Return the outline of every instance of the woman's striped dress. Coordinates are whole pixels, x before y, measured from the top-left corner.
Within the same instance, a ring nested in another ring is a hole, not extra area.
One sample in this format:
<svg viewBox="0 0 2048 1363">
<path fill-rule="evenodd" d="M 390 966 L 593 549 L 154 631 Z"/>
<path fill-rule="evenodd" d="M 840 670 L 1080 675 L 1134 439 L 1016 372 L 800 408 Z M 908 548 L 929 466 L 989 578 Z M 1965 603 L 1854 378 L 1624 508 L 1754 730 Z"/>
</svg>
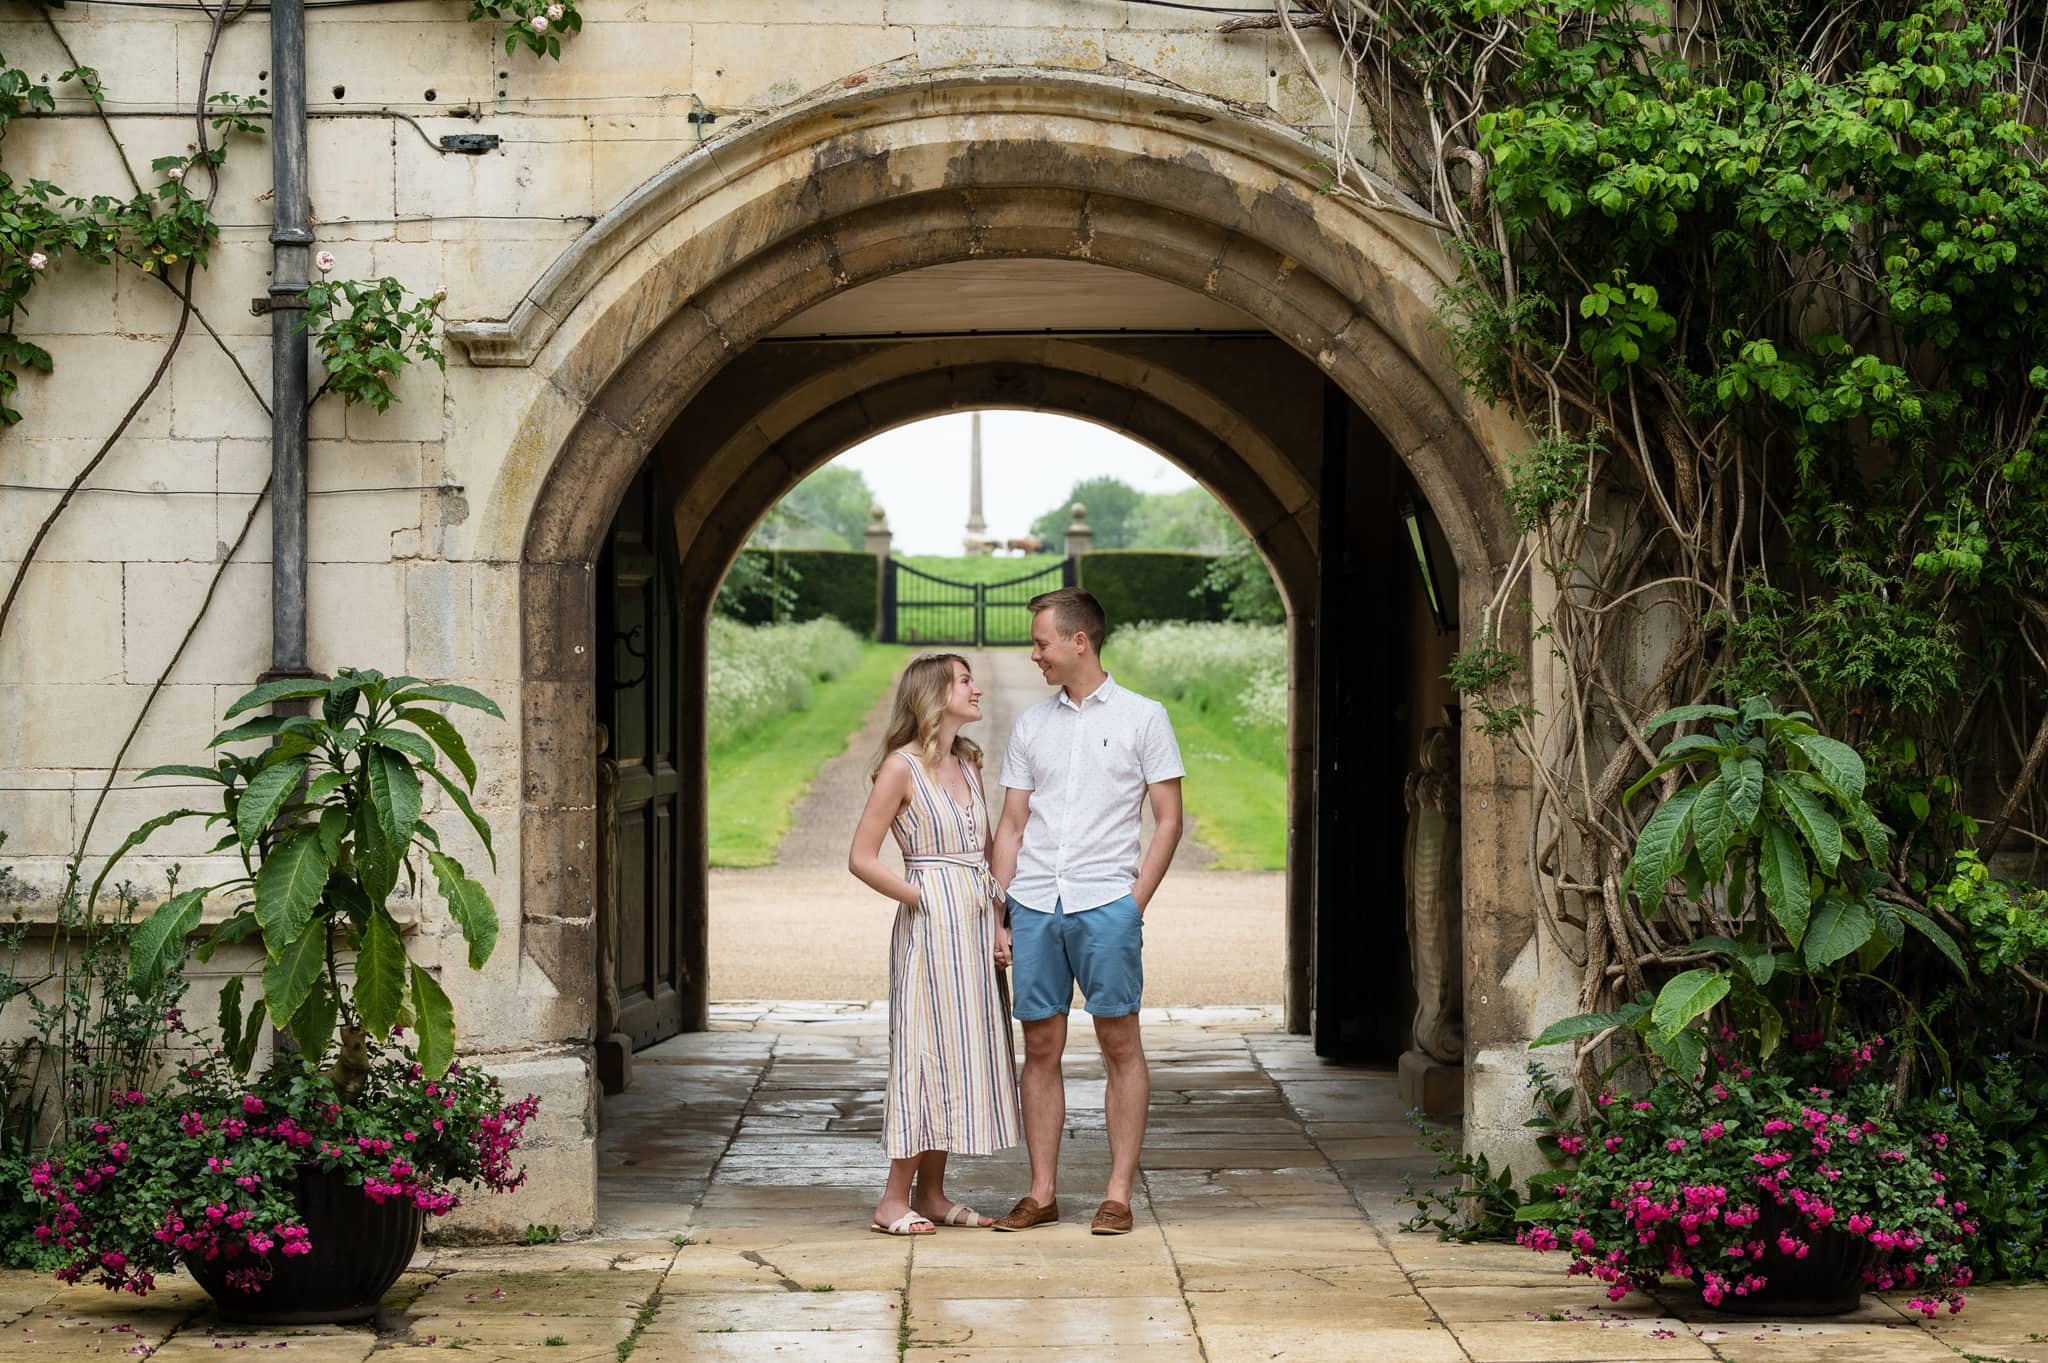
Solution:
<svg viewBox="0 0 2048 1363">
<path fill-rule="evenodd" d="M 969 807 L 962 807 L 911 752 L 898 751 L 914 772 L 910 799 L 892 826 L 910 879 L 922 888 L 920 907 L 898 907 L 891 943 L 890 1021 L 891 1065 L 884 1106 L 884 1149 L 892 1160 L 935 1150 L 986 1155 L 1018 1143 L 1020 1128 L 1012 1035 L 992 956 L 1001 905 L 985 861 L 986 806 L 978 771 L 963 762 L 971 795 Z"/>
</svg>

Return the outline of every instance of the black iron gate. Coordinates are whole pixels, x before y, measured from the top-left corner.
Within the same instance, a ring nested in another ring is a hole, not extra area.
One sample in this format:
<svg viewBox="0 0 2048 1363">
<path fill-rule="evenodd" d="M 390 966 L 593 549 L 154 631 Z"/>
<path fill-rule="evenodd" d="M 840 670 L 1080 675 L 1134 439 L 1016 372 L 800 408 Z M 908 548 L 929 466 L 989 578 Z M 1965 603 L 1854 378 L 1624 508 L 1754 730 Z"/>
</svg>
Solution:
<svg viewBox="0 0 2048 1363">
<path fill-rule="evenodd" d="M 974 582 L 937 576 L 890 557 L 883 572 L 879 641 L 964 647 L 1021 646 L 1030 644 L 1029 600 L 1040 594 L 1074 582 L 1073 558 L 1021 575 L 996 581 Z"/>
</svg>

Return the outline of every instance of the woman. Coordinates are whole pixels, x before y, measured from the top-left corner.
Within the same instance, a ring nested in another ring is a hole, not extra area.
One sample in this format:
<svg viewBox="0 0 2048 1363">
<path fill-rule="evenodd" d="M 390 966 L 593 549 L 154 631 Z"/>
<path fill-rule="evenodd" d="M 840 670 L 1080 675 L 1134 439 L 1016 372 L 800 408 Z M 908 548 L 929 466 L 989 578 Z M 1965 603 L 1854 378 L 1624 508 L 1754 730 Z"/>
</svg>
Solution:
<svg viewBox="0 0 2048 1363">
<path fill-rule="evenodd" d="M 1018 1143 L 1020 1125 L 1011 1032 L 996 970 L 1009 962 L 1009 934 L 1001 923 L 1002 900 L 985 865 L 990 828 L 980 775 L 980 749 L 958 731 L 981 718 L 980 695 L 965 660 L 955 654 L 919 656 L 904 672 L 866 806 L 854 836 L 848 867 L 859 880 L 899 904 L 891 940 L 890 1023 L 891 1063 L 884 1110 L 884 1145 L 892 1165 L 870 1229 L 892 1235 L 932 1234 L 938 1225 L 988 1227 L 993 1220 L 947 1198 L 942 1182 L 948 1153 L 988 1154 Z M 888 870 L 879 857 L 884 829 L 893 831 L 904 857 L 907 879 Z"/>
</svg>

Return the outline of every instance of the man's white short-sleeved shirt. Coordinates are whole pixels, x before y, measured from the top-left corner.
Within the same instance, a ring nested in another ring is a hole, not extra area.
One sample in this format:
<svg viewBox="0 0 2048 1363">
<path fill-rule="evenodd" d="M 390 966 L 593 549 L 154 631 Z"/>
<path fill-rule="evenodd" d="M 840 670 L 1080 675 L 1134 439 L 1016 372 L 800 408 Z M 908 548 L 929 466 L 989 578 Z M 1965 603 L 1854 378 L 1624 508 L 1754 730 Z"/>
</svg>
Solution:
<svg viewBox="0 0 2048 1363">
<path fill-rule="evenodd" d="M 1132 893 L 1139 870 L 1141 815 L 1146 786 L 1186 775 L 1165 707 L 1120 686 L 1108 676 L 1079 706 L 1062 690 L 1019 716 L 1010 735 L 999 779 L 1006 789 L 1031 791 L 1029 816 L 1008 894 L 1021 907 L 1050 913 L 1058 903 L 1068 914 L 1099 907 Z"/>
</svg>

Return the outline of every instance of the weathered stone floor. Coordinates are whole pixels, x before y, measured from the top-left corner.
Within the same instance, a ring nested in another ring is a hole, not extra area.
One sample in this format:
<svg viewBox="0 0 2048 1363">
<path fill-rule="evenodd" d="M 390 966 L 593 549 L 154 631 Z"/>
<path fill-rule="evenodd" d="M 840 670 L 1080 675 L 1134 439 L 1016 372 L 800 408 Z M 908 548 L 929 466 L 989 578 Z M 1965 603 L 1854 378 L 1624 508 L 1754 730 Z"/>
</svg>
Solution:
<svg viewBox="0 0 2048 1363">
<path fill-rule="evenodd" d="M 852 1004 L 723 1007 L 716 1031 L 674 1040 L 637 1057 L 634 1091 L 606 1104 L 601 1152 L 602 1235 L 577 1244 L 424 1250 L 374 1328 L 250 1332 L 221 1325 L 184 1280 L 138 1302 L 19 1275 L 0 1275 L 0 1360 L 144 1356 L 199 1360 L 238 1350 L 278 1351 L 310 1363 L 698 1363 L 909 1359 L 913 1363 L 1271 1363 L 1606 1363 L 1640 1359 L 1902 1363 L 1963 1357 L 2048 1363 L 2048 1288 L 1980 1290 L 1963 1316 L 1926 1327 L 1874 1297 L 1851 1319 L 1817 1323 L 1743 1321 L 1708 1313 L 1681 1294 L 1611 1306 L 1599 1289 L 1562 1277 L 1562 1263 L 1510 1247 L 1449 1245 L 1396 1230 L 1400 1174 L 1426 1171 L 1386 1075 L 1327 1067 L 1261 1009 L 1169 1010 L 1147 1020 L 1155 1096 L 1137 1232 L 1117 1239 L 1086 1234 L 1105 1173 L 1101 1069 L 1084 1019 L 1078 1017 L 1069 1058 L 1069 1135 L 1059 1226 L 1010 1236 L 958 1228 L 907 1240 L 865 1231 L 881 1165 L 876 1139 L 887 1041 L 880 1012 Z M 986 1211 L 1002 1212 L 1026 1184 L 1022 1153 L 959 1164 L 950 1191 Z"/>
</svg>

